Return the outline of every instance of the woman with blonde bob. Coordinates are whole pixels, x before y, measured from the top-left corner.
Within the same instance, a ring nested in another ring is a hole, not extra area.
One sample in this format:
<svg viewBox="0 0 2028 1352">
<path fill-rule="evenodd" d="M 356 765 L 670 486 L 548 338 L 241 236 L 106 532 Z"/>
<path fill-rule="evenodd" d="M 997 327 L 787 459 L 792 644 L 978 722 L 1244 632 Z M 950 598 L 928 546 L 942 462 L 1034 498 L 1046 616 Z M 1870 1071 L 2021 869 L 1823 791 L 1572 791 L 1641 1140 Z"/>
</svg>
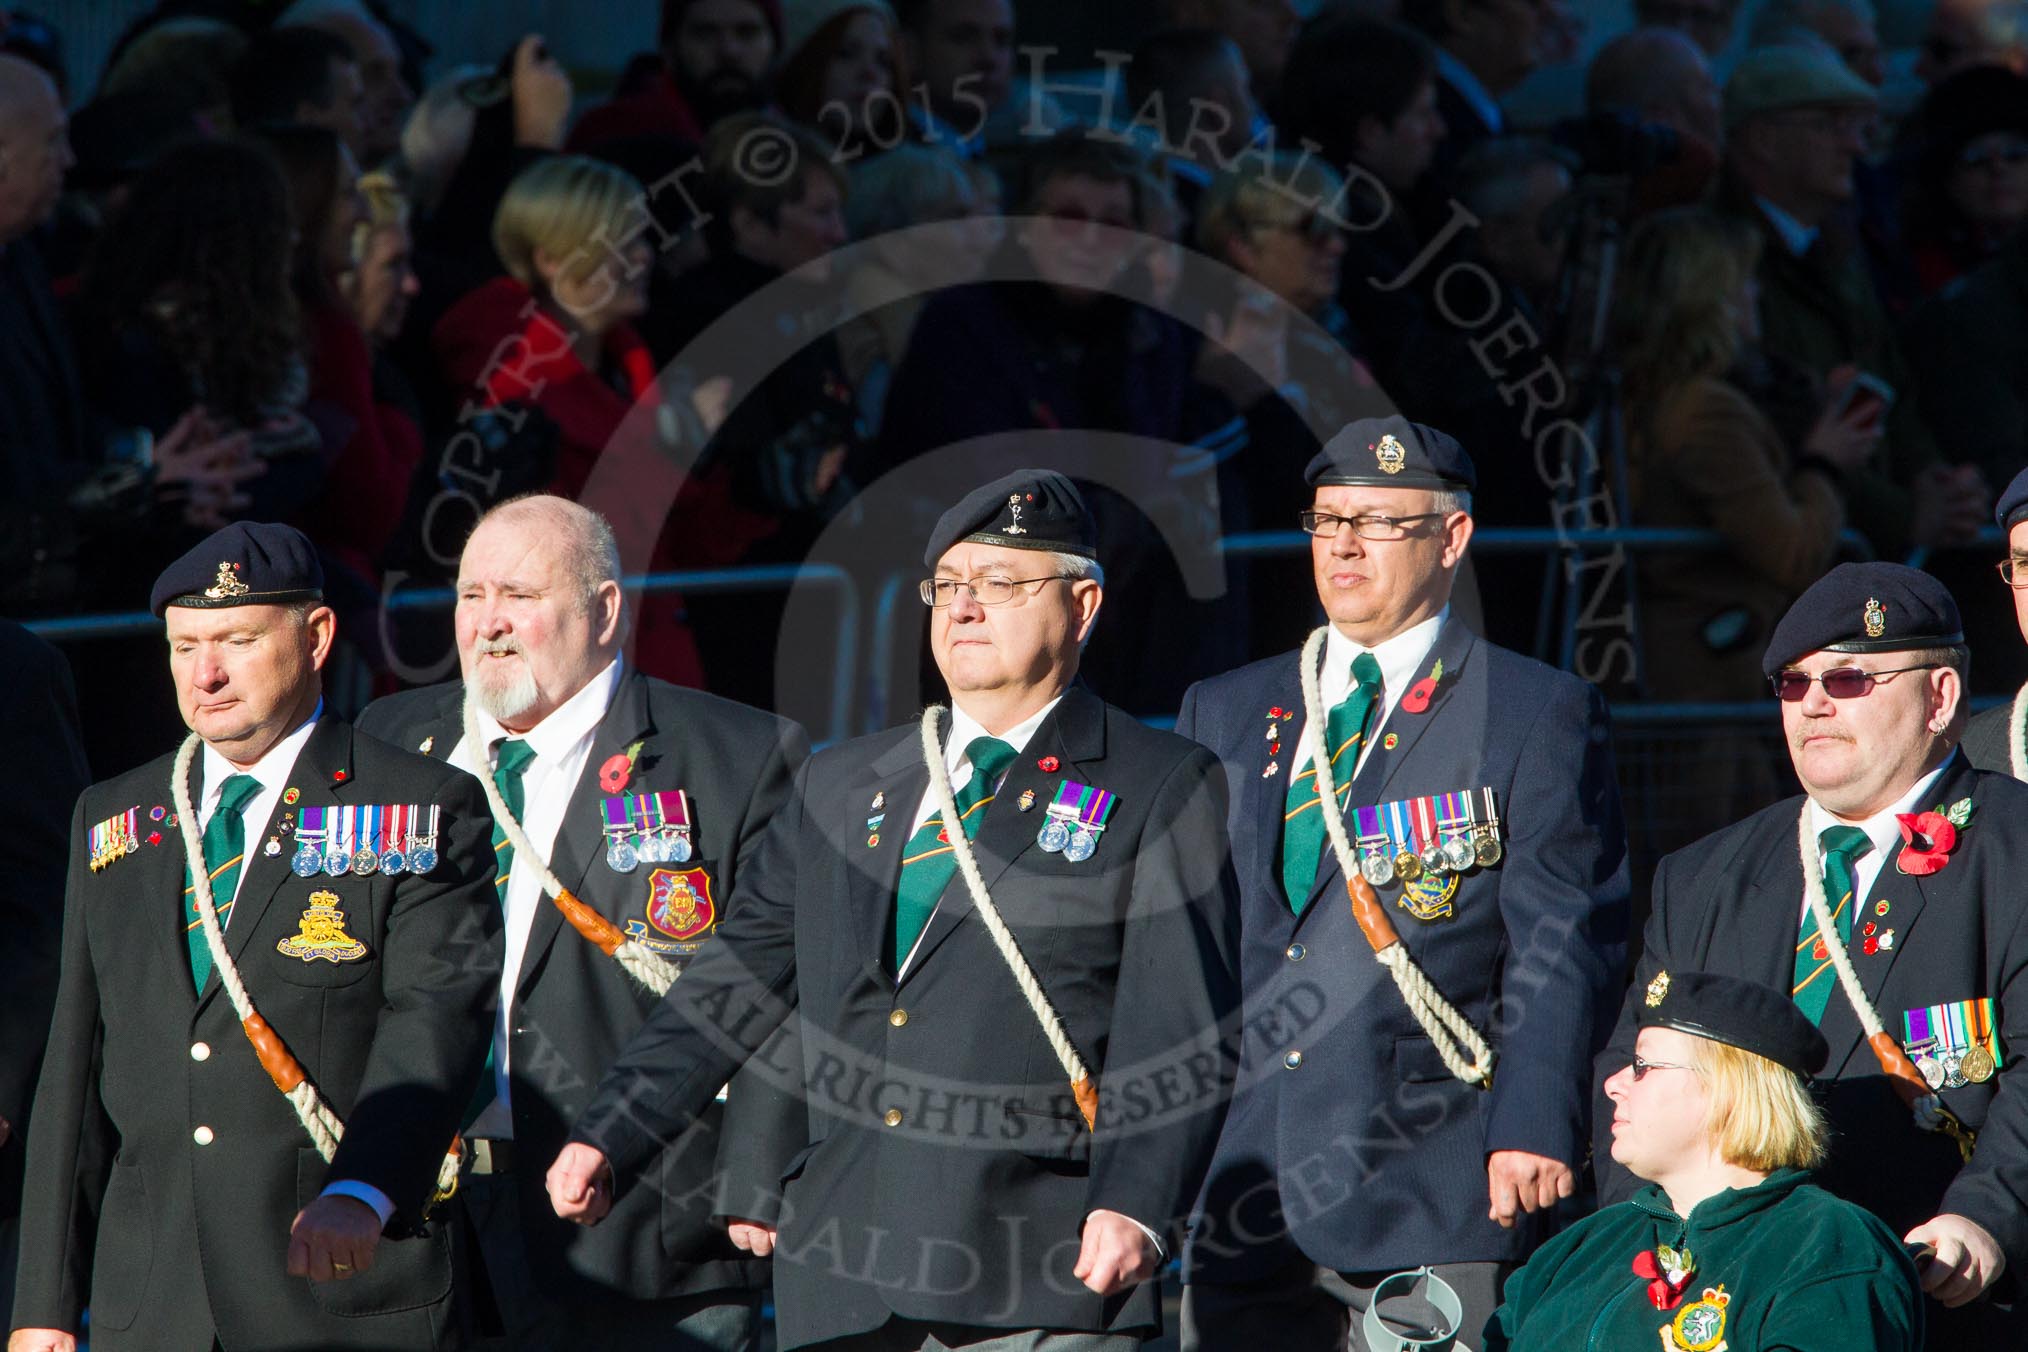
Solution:
<svg viewBox="0 0 2028 1352">
<path fill-rule="evenodd" d="M 1883 1221 L 1807 1181 L 1826 1156 L 1828 1127 L 1806 1084 L 1828 1058 L 1827 1042 L 1786 992 L 1720 974 L 1663 971 L 1641 994 L 1635 1061 L 1604 1082 L 1613 1106 L 1612 1158 L 1651 1185 L 1629 1200 L 1588 1216 L 1547 1243 L 1511 1278 L 1483 1338 L 1486 1352 L 1604 1352 L 1661 1347 L 1666 1352 L 1917 1352 L 1924 1334 L 1920 1290 L 1913 1262 Z"/>
</svg>

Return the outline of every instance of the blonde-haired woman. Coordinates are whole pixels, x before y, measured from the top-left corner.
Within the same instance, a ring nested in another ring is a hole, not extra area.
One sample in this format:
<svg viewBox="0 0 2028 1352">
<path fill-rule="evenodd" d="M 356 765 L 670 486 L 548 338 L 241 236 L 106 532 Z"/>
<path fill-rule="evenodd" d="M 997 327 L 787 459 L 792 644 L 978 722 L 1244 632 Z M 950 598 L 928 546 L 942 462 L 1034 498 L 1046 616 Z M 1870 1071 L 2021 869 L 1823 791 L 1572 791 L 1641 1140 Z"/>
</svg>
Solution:
<svg viewBox="0 0 2028 1352">
<path fill-rule="evenodd" d="M 719 478 L 687 472 L 688 456 L 658 429 L 689 427 L 695 409 L 670 407 L 664 417 L 628 419 L 636 403 L 662 400 L 655 362 L 631 321 L 644 312 L 652 257 L 645 195 L 639 182 L 618 168 L 582 156 L 560 155 L 537 161 L 512 180 L 492 224 L 495 249 L 507 274 L 482 285 L 452 306 L 430 335 L 444 375 L 461 401 L 538 412 L 554 428 L 555 460 L 533 480 L 545 491 L 587 502 L 612 520 L 630 572 L 646 560 L 656 571 L 717 563 L 751 537 Z M 635 661 L 647 673 L 681 684 L 702 685 L 702 665 L 678 598 L 666 593 L 644 598 L 637 612 Z M 605 487 L 596 501 L 584 498 L 595 469 Z M 527 483 L 531 466 L 497 466 Z"/>
<path fill-rule="evenodd" d="M 1825 1039 L 1785 992 L 1727 975 L 1663 971 L 1640 999 L 1636 1060 L 1604 1083 L 1614 1109 L 1612 1157 L 1651 1185 L 1631 1199 L 1588 1216 L 1546 1243 L 1506 1282 L 1504 1302 L 1485 1330 L 1485 1352 L 1610 1352 L 1638 1348 L 1682 1352 L 1915 1352 L 1923 1343 L 1921 1296 L 1914 1265 L 1884 1221 L 1810 1184 L 1808 1172 L 1825 1158 L 1828 1127 L 1806 1084 L 1829 1054 Z"/>
</svg>

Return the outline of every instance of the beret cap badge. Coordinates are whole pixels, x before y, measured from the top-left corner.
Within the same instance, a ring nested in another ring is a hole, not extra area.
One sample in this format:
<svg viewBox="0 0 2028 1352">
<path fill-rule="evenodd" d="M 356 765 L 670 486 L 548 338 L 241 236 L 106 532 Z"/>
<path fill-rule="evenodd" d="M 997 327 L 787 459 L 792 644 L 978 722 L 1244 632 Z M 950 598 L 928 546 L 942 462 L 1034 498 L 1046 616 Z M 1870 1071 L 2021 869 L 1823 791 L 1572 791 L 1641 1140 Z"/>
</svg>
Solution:
<svg viewBox="0 0 2028 1352">
<path fill-rule="evenodd" d="M 1009 495 L 1009 524 L 1003 528 L 1006 535 L 1020 535 L 1028 533 L 1019 523 L 1022 499 L 1021 494 L 1015 493 Z"/>
<path fill-rule="evenodd" d="M 1391 475 L 1400 473 L 1406 464 L 1406 449 L 1400 440 L 1392 434 L 1383 435 L 1375 449 L 1376 459 L 1380 469 L 1384 472 Z"/>
<path fill-rule="evenodd" d="M 1669 973 L 1665 970 L 1657 973 L 1648 985 L 1645 994 L 1645 1002 L 1648 1008 L 1655 1008 L 1661 1005 L 1667 994 L 1670 986 Z"/>
<path fill-rule="evenodd" d="M 237 563 L 220 561 L 215 582 L 203 592 L 208 599 L 221 600 L 246 594 L 252 589 L 235 575 L 239 567 Z"/>
<path fill-rule="evenodd" d="M 1884 634 L 1886 623 L 1885 607 L 1878 599 L 1869 597 L 1864 608 L 1863 621 L 1866 637 L 1877 638 Z"/>
</svg>

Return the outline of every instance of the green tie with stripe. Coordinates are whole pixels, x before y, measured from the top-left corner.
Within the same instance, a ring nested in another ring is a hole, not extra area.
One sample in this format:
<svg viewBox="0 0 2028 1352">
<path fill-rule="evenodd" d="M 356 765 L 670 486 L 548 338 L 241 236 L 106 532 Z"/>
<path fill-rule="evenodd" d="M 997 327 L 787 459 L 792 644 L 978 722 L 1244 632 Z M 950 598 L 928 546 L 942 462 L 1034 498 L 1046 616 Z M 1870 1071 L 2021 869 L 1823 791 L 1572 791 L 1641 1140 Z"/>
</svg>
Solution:
<svg viewBox="0 0 2028 1352">
<path fill-rule="evenodd" d="M 1301 915 L 1316 880 L 1327 831 L 1321 814 L 1314 763 L 1291 779 L 1286 797 L 1281 872 L 1287 902 L 1294 914 Z M 1336 795 L 1341 811 L 1349 799 L 1351 783 L 1368 722 L 1379 697 L 1382 681 L 1378 664 L 1370 653 L 1359 653 L 1352 662 L 1353 688 L 1327 715 L 1327 735 Z"/>
<path fill-rule="evenodd" d="M 523 775 L 537 754 L 525 739 L 509 738 L 498 743 L 492 774 L 506 807 L 518 824 L 524 820 L 525 802 Z M 484 1068 L 462 1125 L 467 1127 L 495 1096 L 496 1049 L 490 1035 L 486 1041 Z M 493 830 L 493 845 L 496 856 L 496 896 L 503 908 L 514 856 L 514 849 L 500 823 L 496 821 Z"/>
<path fill-rule="evenodd" d="M 1854 865 L 1872 846 L 1864 830 L 1851 826 L 1833 826 L 1820 833 L 1819 842 L 1825 853 L 1824 876 L 1825 892 L 1841 942 L 1849 943 L 1856 901 Z M 1820 930 L 1813 909 L 1805 912 L 1795 953 L 1793 999 L 1813 1023 L 1821 1024 L 1836 978 L 1827 949 L 1819 951 Z"/>
<path fill-rule="evenodd" d="M 250 775 L 234 774 L 223 782 L 219 800 L 201 836 L 204 860 L 221 926 L 229 918 L 244 857 L 244 808 L 260 791 L 260 782 Z M 201 993 L 214 966 L 201 924 L 195 917 L 194 882 L 187 886 L 185 895 L 191 898 L 191 916 L 185 927 L 194 986 Z"/>
<path fill-rule="evenodd" d="M 897 900 L 894 963 L 897 974 L 928 922 L 956 866 L 955 856 L 946 836 L 941 812 L 936 810 L 905 845 Z M 966 839 L 975 839 L 987 805 L 992 801 L 998 782 L 1017 754 L 1013 746 L 993 737 L 981 736 L 968 743 L 965 754 L 973 769 L 972 778 L 954 796 Z"/>
</svg>

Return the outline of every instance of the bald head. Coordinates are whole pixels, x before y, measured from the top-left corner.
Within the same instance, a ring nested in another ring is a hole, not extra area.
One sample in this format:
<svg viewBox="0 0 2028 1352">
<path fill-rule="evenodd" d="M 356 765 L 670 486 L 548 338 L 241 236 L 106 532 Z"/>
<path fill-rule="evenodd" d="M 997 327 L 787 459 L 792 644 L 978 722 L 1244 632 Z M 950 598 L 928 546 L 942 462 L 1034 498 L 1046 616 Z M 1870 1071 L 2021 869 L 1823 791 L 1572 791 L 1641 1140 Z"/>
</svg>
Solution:
<svg viewBox="0 0 2028 1352">
<path fill-rule="evenodd" d="M 1654 26 L 1636 29 L 1611 41 L 1596 54 L 1587 76 L 1587 108 L 1593 112 L 1618 112 L 1668 127 L 1716 146 L 1721 136 L 1719 91 L 1703 52 L 1690 37 L 1678 29 Z"/>
<path fill-rule="evenodd" d="M 67 120 L 55 86 L 46 73 L 32 63 L 12 55 L 0 54 L 0 246 L 28 234 L 50 216 L 61 192 L 64 174 L 73 162 L 67 137 Z"/>
</svg>

